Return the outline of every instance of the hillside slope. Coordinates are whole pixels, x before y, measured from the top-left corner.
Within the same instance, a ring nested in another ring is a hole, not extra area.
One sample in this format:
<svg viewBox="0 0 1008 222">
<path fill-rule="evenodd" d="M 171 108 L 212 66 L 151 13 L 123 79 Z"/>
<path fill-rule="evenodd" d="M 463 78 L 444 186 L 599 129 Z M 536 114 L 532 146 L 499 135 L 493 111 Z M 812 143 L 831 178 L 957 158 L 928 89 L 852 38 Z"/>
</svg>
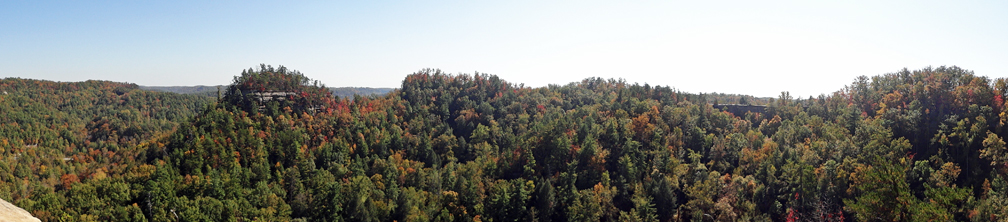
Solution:
<svg viewBox="0 0 1008 222">
<path fill-rule="evenodd" d="M 106 218 L 121 218 L 123 214 L 111 214 L 113 210 L 129 208 L 119 202 L 105 203 L 99 202 L 108 199 L 121 200 L 134 194 L 118 192 L 129 186 L 123 179 L 135 161 L 133 159 L 146 143 L 171 133 L 179 124 L 197 113 L 200 108 L 212 102 L 204 97 L 141 90 L 133 84 L 99 81 L 74 82 L 70 83 L 27 79 L 7 78 L 0 80 L 0 177 L 0 199 L 8 200 L 46 221 L 56 220 L 62 217 L 90 218 L 102 215 Z M 139 208 L 135 208 L 136 215 L 141 215 Z"/>
</svg>

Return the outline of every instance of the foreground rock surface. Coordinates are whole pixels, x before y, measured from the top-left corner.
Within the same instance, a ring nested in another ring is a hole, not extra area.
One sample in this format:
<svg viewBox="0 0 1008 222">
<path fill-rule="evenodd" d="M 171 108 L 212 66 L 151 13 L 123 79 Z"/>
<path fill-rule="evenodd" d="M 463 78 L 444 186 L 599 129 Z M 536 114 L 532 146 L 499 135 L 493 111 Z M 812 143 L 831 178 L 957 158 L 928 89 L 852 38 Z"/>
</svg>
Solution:
<svg viewBox="0 0 1008 222">
<path fill-rule="evenodd" d="M 0 221 L 10 222 L 14 222 L 31 221 L 40 222 L 40 219 L 33 217 L 30 213 L 25 210 L 14 205 L 0 198 Z"/>
</svg>

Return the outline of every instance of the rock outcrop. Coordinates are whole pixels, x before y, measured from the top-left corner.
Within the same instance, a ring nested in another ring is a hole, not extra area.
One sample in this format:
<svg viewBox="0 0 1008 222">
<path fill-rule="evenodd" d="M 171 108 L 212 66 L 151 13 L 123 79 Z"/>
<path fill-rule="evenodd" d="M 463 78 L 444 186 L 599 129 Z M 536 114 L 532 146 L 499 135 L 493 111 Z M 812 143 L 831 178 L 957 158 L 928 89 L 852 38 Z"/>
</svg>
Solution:
<svg viewBox="0 0 1008 222">
<path fill-rule="evenodd" d="M 40 222 L 40 219 L 32 216 L 29 212 L 10 203 L 0 198 L 0 221 L 11 222 Z"/>
</svg>

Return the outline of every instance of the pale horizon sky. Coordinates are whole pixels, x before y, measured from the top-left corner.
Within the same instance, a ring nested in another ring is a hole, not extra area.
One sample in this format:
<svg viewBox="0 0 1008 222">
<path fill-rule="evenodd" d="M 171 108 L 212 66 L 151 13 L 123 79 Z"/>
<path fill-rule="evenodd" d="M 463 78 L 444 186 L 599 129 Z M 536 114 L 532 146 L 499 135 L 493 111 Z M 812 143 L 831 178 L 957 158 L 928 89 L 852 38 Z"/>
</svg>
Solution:
<svg viewBox="0 0 1008 222">
<path fill-rule="evenodd" d="M 863 74 L 869 76 L 930 66 L 958 66 L 991 78 L 1008 77 L 1008 1 L 769 1 L 642 1 L 613 3 L 600 1 L 370 1 L 363 3 L 335 1 L 173 1 L 169 2 L 129 1 L 2 1 L 0 7 L 0 76 L 62 81 L 107 80 L 154 86 L 226 85 L 244 69 L 264 64 L 285 66 L 332 87 L 398 87 L 405 76 L 423 68 L 437 68 L 449 73 L 490 73 L 512 83 L 523 83 L 527 86 L 562 85 L 591 77 L 622 78 L 628 82 L 676 87 L 680 91 L 734 93 L 774 98 L 785 90 L 797 97 L 833 93 Z"/>
</svg>

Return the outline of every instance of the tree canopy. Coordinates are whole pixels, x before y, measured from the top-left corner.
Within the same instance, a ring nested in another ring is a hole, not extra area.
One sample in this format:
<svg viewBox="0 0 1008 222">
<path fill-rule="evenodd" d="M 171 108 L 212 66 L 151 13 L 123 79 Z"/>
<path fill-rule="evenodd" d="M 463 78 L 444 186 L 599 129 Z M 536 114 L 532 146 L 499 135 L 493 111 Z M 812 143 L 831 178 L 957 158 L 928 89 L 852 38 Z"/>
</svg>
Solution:
<svg viewBox="0 0 1008 222">
<path fill-rule="evenodd" d="M 621 80 L 590 78 L 568 84 L 534 88 L 507 82 L 489 73 L 449 74 L 431 68 L 406 76 L 400 88 L 384 95 L 333 97 L 327 88 L 296 71 L 264 65 L 238 75 L 218 102 L 205 97 L 139 90 L 135 85 L 105 82 L 62 83 L 4 78 L 0 89 L 12 93 L 0 95 L 3 163 L 0 167 L 0 195 L 44 220 L 191 221 L 818 221 L 998 221 L 1008 219 L 1008 158 L 1005 150 L 1008 80 L 983 77 L 957 67 L 938 67 L 859 78 L 833 94 L 793 99 L 787 92 L 771 100 L 738 95 L 684 93 L 670 87 L 633 84 Z M 758 105 L 743 113 L 714 108 L 716 104 Z"/>
</svg>

